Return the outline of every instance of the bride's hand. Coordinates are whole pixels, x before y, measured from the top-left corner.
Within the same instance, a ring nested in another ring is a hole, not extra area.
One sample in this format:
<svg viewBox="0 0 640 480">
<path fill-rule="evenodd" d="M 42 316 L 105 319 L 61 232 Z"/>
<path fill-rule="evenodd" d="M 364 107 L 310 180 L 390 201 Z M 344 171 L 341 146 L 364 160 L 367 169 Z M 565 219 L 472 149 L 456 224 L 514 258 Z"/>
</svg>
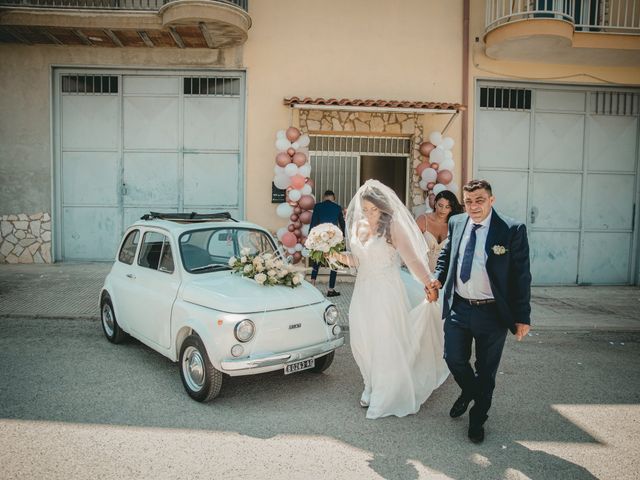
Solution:
<svg viewBox="0 0 640 480">
<path fill-rule="evenodd" d="M 436 302 L 438 299 L 438 290 L 433 288 L 427 287 L 425 287 L 425 295 L 428 302 Z"/>
</svg>

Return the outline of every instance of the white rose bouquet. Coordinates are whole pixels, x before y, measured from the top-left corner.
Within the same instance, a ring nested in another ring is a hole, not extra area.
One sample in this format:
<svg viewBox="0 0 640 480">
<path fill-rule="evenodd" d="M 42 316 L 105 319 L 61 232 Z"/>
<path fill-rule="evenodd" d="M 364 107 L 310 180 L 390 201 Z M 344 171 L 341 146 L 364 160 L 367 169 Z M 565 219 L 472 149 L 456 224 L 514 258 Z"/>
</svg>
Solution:
<svg viewBox="0 0 640 480">
<path fill-rule="evenodd" d="M 304 269 L 288 264 L 278 257 L 269 253 L 264 253 L 256 255 L 250 255 L 250 250 L 245 248 L 241 250 L 239 259 L 234 256 L 230 257 L 228 264 L 234 273 L 241 273 L 244 277 L 251 278 L 259 284 L 267 286 L 284 285 L 293 288 L 300 286 L 304 277 Z"/>
<path fill-rule="evenodd" d="M 329 223 L 323 223 L 311 229 L 304 244 L 305 248 L 309 250 L 309 258 L 320 265 L 327 266 L 332 269 L 337 270 L 346 266 L 334 260 L 330 260 L 329 256 L 344 251 L 345 247 L 343 232 L 336 225 Z"/>
</svg>

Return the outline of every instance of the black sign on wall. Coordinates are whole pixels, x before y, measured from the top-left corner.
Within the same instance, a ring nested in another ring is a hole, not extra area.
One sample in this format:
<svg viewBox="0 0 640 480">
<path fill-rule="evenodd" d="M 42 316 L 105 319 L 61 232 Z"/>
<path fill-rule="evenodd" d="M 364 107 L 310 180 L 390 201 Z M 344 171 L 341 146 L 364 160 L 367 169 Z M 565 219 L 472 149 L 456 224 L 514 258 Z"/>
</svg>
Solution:
<svg viewBox="0 0 640 480">
<path fill-rule="evenodd" d="M 272 183 L 272 192 L 271 203 L 281 203 L 285 202 L 285 196 L 286 190 L 277 188 L 273 182 Z"/>
</svg>

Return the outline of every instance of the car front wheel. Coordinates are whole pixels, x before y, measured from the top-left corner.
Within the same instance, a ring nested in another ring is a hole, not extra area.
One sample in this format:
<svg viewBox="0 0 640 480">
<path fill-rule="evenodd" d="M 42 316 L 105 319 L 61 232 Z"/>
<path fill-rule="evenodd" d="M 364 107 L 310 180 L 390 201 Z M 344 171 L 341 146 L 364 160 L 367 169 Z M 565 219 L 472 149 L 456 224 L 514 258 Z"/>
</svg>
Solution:
<svg viewBox="0 0 640 480">
<path fill-rule="evenodd" d="M 105 295 L 101 302 L 101 322 L 103 331 L 107 339 L 111 342 L 115 344 L 121 343 L 125 339 L 126 335 L 124 331 L 120 327 L 117 321 L 111 301 L 108 295 Z"/>
<path fill-rule="evenodd" d="M 323 356 L 315 359 L 315 366 L 308 371 L 315 373 L 321 373 L 328 369 L 333 362 L 334 358 L 335 350 Z"/>
<path fill-rule="evenodd" d="M 219 394 L 222 384 L 222 373 L 213 367 L 208 357 L 201 339 L 196 335 L 190 335 L 184 341 L 181 346 L 179 359 L 180 371 L 182 382 L 187 392 L 192 399 L 201 402 L 206 402 L 214 398 Z"/>
</svg>

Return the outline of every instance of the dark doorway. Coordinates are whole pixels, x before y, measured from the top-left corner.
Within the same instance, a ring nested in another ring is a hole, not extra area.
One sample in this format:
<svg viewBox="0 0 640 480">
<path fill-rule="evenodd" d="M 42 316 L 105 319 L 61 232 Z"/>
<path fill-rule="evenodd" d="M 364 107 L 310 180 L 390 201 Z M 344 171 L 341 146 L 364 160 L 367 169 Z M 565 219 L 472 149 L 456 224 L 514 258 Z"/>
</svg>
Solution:
<svg viewBox="0 0 640 480">
<path fill-rule="evenodd" d="M 401 157 L 375 156 L 361 156 L 360 181 L 360 185 L 369 179 L 375 179 L 393 189 L 400 199 L 406 204 L 407 202 L 407 158 Z"/>
</svg>

